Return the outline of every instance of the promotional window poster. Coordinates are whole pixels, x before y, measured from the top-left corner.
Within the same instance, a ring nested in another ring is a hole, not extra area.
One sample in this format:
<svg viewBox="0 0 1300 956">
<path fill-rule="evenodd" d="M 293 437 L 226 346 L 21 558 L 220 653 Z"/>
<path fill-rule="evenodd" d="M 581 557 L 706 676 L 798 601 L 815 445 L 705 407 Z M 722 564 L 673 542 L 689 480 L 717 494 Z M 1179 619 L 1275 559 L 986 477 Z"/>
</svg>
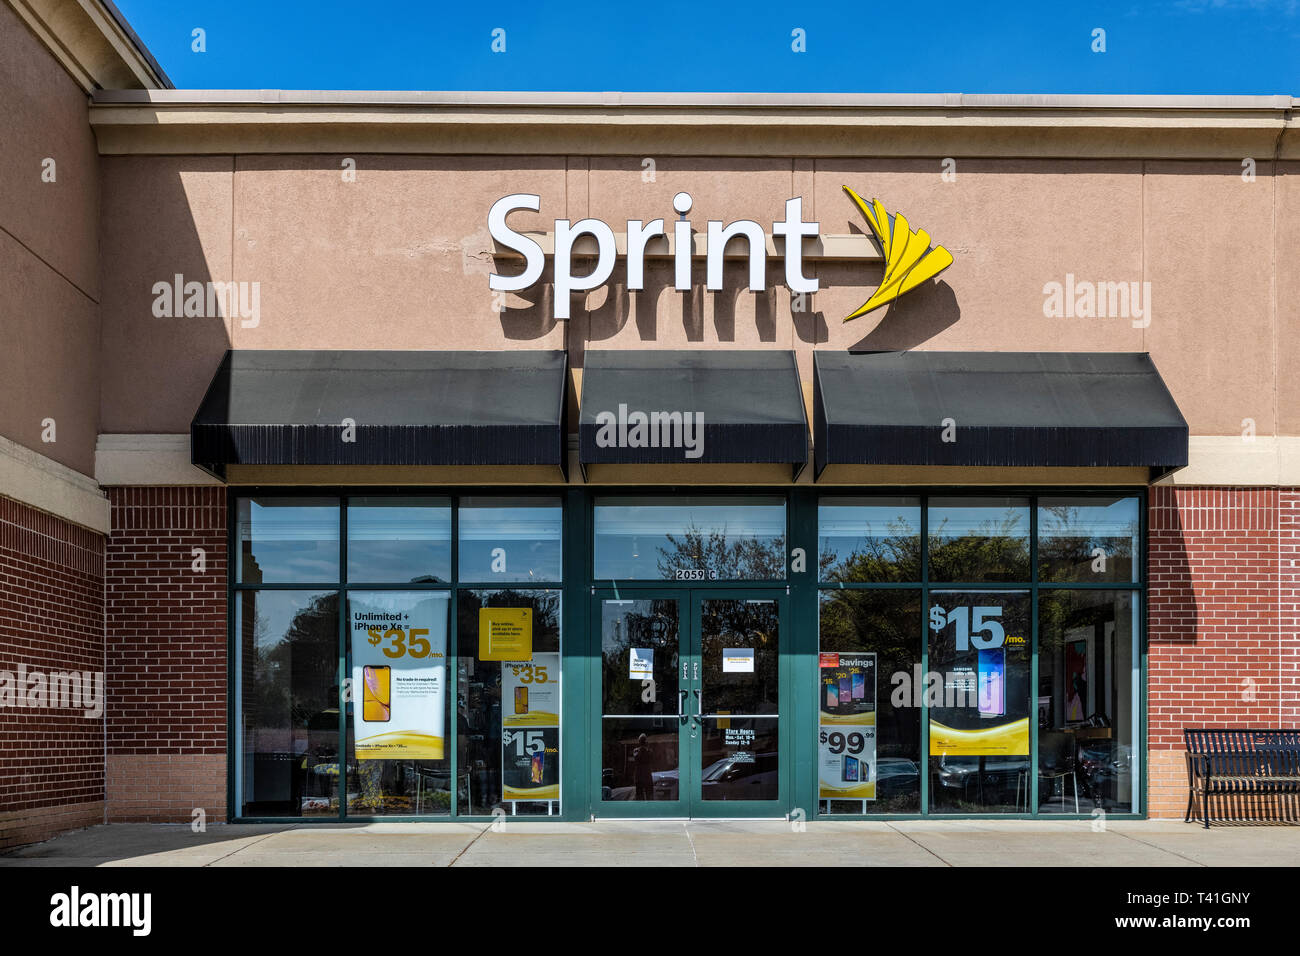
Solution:
<svg viewBox="0 0 1300 956">
<path fill-rule="evenodd" d="M 449 596 L 446 592 L 392 592 L 353 597 L 349 601 L 352 666 L 354 750 L 357 760 L 382 759 L 443 760 L 445 755 L 446 666 Z"/>
<path fill-rule="evenodd" d="M 873 652 L 855 653 L 821 653 L 819 660 L 819 799 L 847 799 L 874 800 L 876 796 L 876 731 L 877 655 Z"/>
<path fill-rule="evenodd" d="M 929 713 L 929 752 L 931 756 L 1029 756 L 1029 684 L 1030 662 L 1029 596 L 1021 592 L 985 593 L 931 592 L 934 603 L 929 612 L 929 670 L 925 692 Z"/>
<path fill-rule="evenodd" d="M 536 652 L 530 661 L 507 661 L 502 663 L 502 799 L 506 801 L 523 800 L 559 800 L 559 778 L 560 676 L 561 662 L 559 652 Z"/>
</svg>

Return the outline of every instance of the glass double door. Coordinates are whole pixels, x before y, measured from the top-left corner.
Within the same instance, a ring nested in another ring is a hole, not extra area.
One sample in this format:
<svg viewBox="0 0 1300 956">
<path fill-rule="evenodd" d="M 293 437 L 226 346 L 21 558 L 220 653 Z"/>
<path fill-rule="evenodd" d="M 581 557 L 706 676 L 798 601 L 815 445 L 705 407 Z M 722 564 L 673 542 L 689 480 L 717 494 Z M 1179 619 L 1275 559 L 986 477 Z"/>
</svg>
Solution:
<svg viewBox="0 0 1300 956">
<path fill-rule="evenodd" d="M 596 816 L 779 816 L 785 813 L 788 792 L 784 740 L 788 692 L 782 646 L 786 589 L 629 591 L 622 588 L 593 594 L 593 651 L 601 663 L 591 711 L 598 722 L 592 733 L 597 773 L 595 809 Z"/>
</svg>

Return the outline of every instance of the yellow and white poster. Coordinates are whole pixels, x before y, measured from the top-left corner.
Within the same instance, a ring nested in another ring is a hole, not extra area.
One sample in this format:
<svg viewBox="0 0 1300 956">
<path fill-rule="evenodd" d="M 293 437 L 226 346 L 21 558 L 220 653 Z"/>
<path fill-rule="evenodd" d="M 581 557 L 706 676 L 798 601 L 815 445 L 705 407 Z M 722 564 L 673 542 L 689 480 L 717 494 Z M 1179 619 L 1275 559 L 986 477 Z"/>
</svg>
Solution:
<svg viewBox="0 0 1300 956">
<path fill-rule="evenodd" d="M 818 770 L 820 799 L 875 800 L 877 769 L 876 763 L 877 659 L 874 652 L 846 653 L 824 652 L 819 655 L 819 695 Z"/>
<path fill-rule="evenodd" d="M 528 661 L 506 661 L 502 663 L 502 800 L 559 800 L 560 655 L 556 652 L 535 653 Z"/>
<path fill-rule="evenodd" d="M 533 613 L 531 608 L 484 608 L 479 609 L 479 659 L 483 661 L 525 661 L 532 659 Z"/>
<path fill-rule="evenodd" d="M 352 665 L 354 752 L 358 760 L 377 759 L 441 760 L 445 758 L 446 664 L 449 594 L 432 592 L 374 592 L 349 600 Z"/>
</svg>

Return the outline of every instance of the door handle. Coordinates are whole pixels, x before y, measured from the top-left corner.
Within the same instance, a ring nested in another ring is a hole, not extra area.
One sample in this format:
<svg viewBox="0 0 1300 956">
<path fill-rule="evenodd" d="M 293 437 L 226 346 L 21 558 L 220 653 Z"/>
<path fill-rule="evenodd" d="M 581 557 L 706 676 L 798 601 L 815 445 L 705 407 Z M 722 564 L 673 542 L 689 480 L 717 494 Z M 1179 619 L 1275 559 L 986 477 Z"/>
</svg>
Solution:
<svg viewBox="0 0 1300 956">
<path fill-rule="evenodd" d="M 679 692 L 679 705 L 678 716 L 683 718 L 687 715 L 684 712 L 684 702 L 688 694 L 688 690 L 682 689 Z"/>
<path fill-rule="evenodd" d="M 699 688 L 695 688 L 694 692 L 697 702 L 697 707 L 696 716 L 702 716 L 703 712 L 703 707 L 702 692 Z"/>
</svg>

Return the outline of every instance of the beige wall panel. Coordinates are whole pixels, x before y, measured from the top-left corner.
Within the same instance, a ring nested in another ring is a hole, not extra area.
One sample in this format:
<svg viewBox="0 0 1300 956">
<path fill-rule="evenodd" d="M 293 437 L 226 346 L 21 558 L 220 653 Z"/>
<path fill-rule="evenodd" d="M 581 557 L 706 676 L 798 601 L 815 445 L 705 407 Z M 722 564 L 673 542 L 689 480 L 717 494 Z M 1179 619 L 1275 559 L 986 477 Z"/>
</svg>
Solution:
<svg viewBox="0 0 1300 956">
<path fill-rule="evenodd" d="M 480 349 L 564 348 L 566 329 L 552 318 L 549 262 L 540 284 L 506 298 L 507 312 L 495 312 L 487 278 L 495 269 L 486 222 L 491 204 L 507 194 L 529 192 L 541 195 L 541 211 L 512 213 L 508 224 L 518 231 L 551 230 L 555 219 L 564 217 L 566 174 L 563 156 L 519 159 L 356 156 L 356 181 L 343 181 L 341 156 L 239 156 L 235 184 L 235 277 L 261 283 L 261 321 L 257 328 L 234 328 L 237 348 Z M 503 274 L 522 270 L 522 259 L 502 264 Z"/>
<path fill-rule="evenodd" d="M 644 291 L 628 292 L 625 260 L 619 259 L 608 287 L 587 294 L 589 348 L 792 348 L 790 295 L 786 292 L 782 258 L 767 259 L 767 292 L 748 292 L 748 259 L 728 259 L 723 266 L 724 290 L 716 292 L 705 291 L 706 259 L 693 259 L 692 274 L 695 287 L 688 293 L 675 290 L 672 259 L 646 259 Z M 600 157 L 591 159 L 589 215 L 607 222 L 616 233 L 625 231 L 627 220 L 664 218 L 667 232 L 678 217 L 671 202 L 677 192 L 689 192 L 694 203 L 687 217 L 695 233 L 703 235 L 711 218 L 725 223 L 751 218 L 770 234 L 772 222 L 784 218 L 785 201 L 796 196 L 791 160 L 709 159 L 650 157 Z M 645 158 L 654 159 L 653 182 L 647 181 Z M 726 249 L 738 253 L 746 248 L 744 240 L 734 240 Z"/>
<path fill-rule="evenodd" d="M 694 203 L 687 217 L 696 231 L 703 232 L 709 219 L 731 222 L 738 219 L 754 219 L 768 231 L 774 219 L 784 218 L 784 202 L 794 197 L 792 160 L 786 159 L 759 159 L 737 158 L 702 159 L 651 155 L 644 157 L 593 157 L 590 162 L 590 215 L 613 225 L 616 232 L 623 230 L 618 225 L 630 219 L 650 220 L 663 217 L 666 225 L 678 218 L 671 201 L 677 192 L 689 192 Z M 645 181 L 643 160 L 654 160 L 654 181 Z"/>
<path fill-rule="evenodd" d="M 185 433 L 225 349 L 229 347 L 228 320 L 220 316 L 155 318 L 153 284 L 183 275 L 185 281 L 222 282 L 231 280 L 231 242 L 232 158 L 219 157 L 110 157 L 102 159 L 103 211 L 101 222 L 103 303 L 101 431 L 112 433 Z"/>
<path fill-rule="evenodd" d="M 1300 435 L 1300 162 L 1279 163 L 1276 187 L 1277 232 L 1273 266 L 1276 279 L 1277 326 L 1275 332 L 1278 345 L 1277 369 L 1279 433 L 1285 435 Z"/>
<path fill-rule="evenodd" d="M 689 293 L 674 289 L 674 272 L 671 260 L 646 260 L 644 290 L 628 292 L 625 275 L 618 268 L 610 284 L 587 294 L 588 312 L 583 323 L 588 349 L 634 349 L 791 348 L 793 339 L 790 301 L 779 260 L 767 265 L 767 291 L 751 293 L 746 287 L 748 273 L 746 260 L 735 260 L 724 263 L 724 290 L 713 292 L 703 289 L 704 260 L 696 260 L 701 279 Z"/>
<path fill-rule="evenodd" d="M 1045 318 L 1044 284 L 1065 281 L 1067 272 L 1092 281 L 1141 281 L 1142 275 L 1140 163 L 1116 161 L 956 160 L 956 181 L 943 182 L 940 157 L 922 160 L 819 160 L 816 164 L 816 209 L 823 233 L 869 232 L 862 216 L 840 187 L 847 184 L 867 200 L 878 198 L 890 214 L 905 214 L 912 229 L 924 229 L 953 255 L 955 263 L 934 281 L 904 295 L 895 304 L 846 323 L 842 319 L 864 303 L 880 282 L 884 264 L 825 263 L 818 266 L 822 287 L 816 298 L 814 330 L 817 344 L 832 348 L 1055 351 L 1141 351 L 1143 334 L 1126 318 Z"/>
<path fill-rule="evenodd" d="M 1275 433 L 1273 293 L 1273 192 L 1270 162 L 1259 162 L 1255 183 L 1242 182 L 1240 163 L 1148 162 L 1145 181 L 1147 275 L 1152 284 L 1154 308 L 1144 341 L 1194 435 L 1240 435 L 1243 418 L 1253 418 L 1258 435 Z"/>
<path fill-rule="evenodd" d="M 98 164 L 95 140 L 88 123 L 86 95 L 6 4 L 0 4 L 0 147 L 0 166 L 6 180 L 0 192 L 0 226 L 91 298 L 98 298 L 97 223 L 99 197 Z M 54 160 L 55 182 L 42 182 L 42 162 L 48 158 Z"/>
<path fill-rule="evenodd" d="M 97 305 L 4 232 L 0 231 L 0 306 L 4 343 L 0 353 L 0 435 L 86 475 L 93 475 L 99 386 Z M 54 419 L 54 442 L 42 441 L 45 418 Z"/>
</svg>

